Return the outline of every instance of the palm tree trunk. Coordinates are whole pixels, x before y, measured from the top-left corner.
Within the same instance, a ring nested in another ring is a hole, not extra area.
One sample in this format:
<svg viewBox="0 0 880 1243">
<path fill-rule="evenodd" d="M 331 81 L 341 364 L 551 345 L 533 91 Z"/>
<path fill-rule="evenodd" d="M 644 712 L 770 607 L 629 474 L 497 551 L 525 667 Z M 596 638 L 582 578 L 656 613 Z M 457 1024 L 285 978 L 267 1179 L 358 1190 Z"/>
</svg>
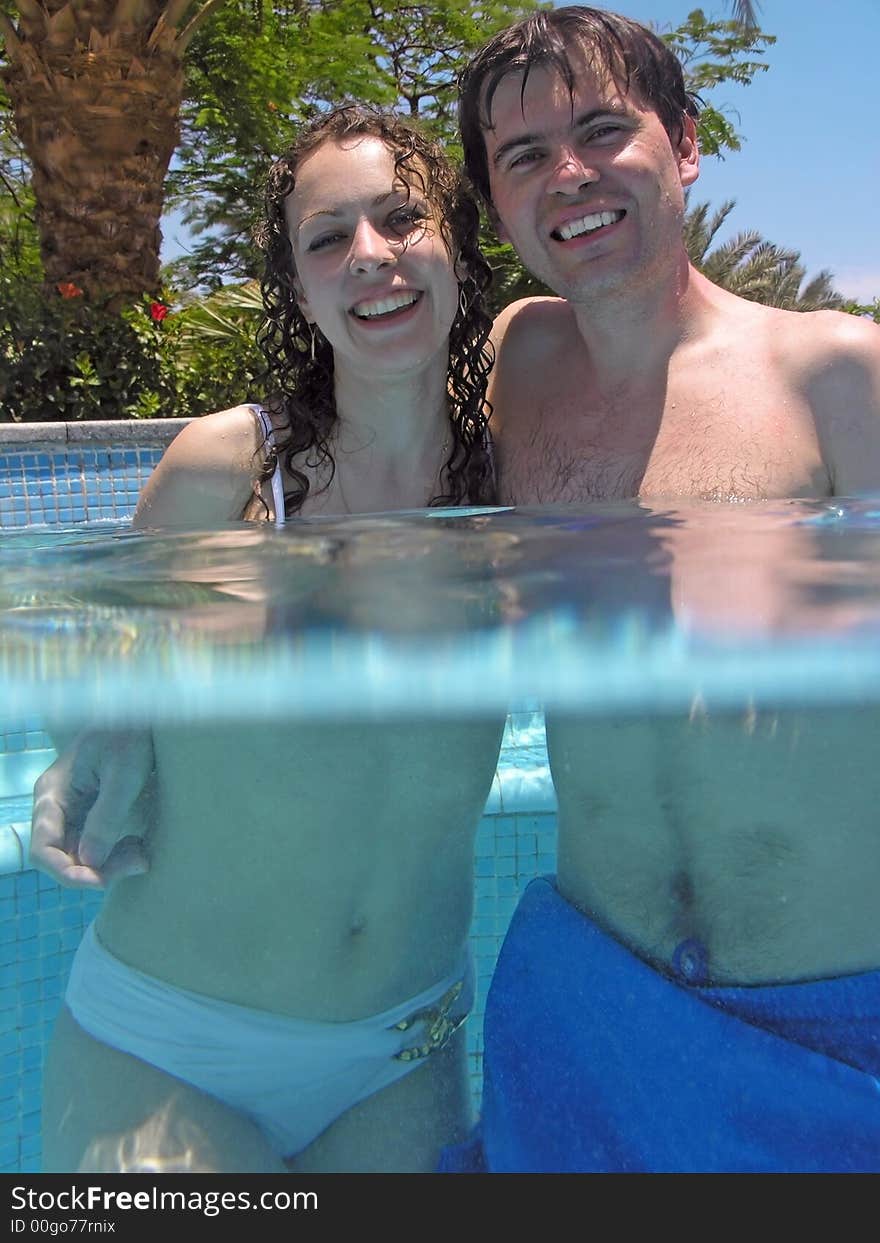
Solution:
<svg viewBox="0 0 880 1243">
<path fill-rule="evenodd" d="M 12 102 L 15 125 L 32 167 L 37 223 L 47 286 L 72 286 L 112 310 L 158 289 L 164 180 L 178 139 L 185 49 L 198 26 L 224 0 L 206 0 L 186 27 L 182 23 L 194 0 L 16 0 L 18 27 L 0 13 L 8 66 L 1 72 Z"/>
</svg>

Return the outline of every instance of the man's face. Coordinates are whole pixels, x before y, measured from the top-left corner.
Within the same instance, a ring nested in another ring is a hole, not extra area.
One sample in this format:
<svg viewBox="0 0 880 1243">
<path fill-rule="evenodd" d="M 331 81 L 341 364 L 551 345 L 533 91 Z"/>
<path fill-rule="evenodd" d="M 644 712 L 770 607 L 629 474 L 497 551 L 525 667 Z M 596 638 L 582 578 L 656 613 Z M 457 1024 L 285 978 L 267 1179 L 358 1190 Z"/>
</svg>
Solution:
<svg viewBox="0 0 880 1243">
<path fill-rule="evenodd" d="M 493 129 L 484 131 L 493 206 L 500 237 L 512 243 L 525 266 L 558 294 L 576 303 L 592 301 L 599 292 L 636 288 L 678 262 L 682 252 L 681 231 L 684 214 L 684 189 L 698 177 L 698 159 L 693 122 L 687 119 L 682 140 L 673 146 L 656 112 L 644 109 L 635 94 L 622 95 L 609 75 L 599 75 L 583 61 L 572 60 L 577 71 L 574 96 L 553 69 L 535 69 L 529 75 L 523 97 L 521 72 L 502 79 L 492 102 Z"/>
</svg>

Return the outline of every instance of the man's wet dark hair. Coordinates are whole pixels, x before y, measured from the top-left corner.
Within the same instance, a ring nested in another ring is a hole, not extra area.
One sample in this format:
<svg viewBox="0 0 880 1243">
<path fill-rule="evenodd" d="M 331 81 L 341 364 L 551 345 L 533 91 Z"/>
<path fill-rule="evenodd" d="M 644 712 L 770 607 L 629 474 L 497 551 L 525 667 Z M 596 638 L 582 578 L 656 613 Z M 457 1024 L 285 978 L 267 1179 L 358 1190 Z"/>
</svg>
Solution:
<svg viewBox="0 0 880 1243">
<path fill-rule="evenodd" d="M 535 13 L 499 33 L 474 56 L 459 77 L 459 118 L 466 168 L 472 183 L 487 203 L 491 201 L 485 131 L 492 128 L 492 103 L 500 82 L 510 74 L 523 73 L 522 94 L 530 72 L 536 68 L 556 70 L 573 98 L 579 68 L 572 64 L 571 52 L 583 53 L 591 64 L 608 73 L 622 94 L 633 92 L 642 104 L 656 112 L 673 143 L 682 137 L 685 114 L 695 118 L 699 112 L 697 98 L 686 91 L 680 62 L 661 38 L 639 23 L 615 13 L 584 6 L 569 6 Z"/>
</svg>

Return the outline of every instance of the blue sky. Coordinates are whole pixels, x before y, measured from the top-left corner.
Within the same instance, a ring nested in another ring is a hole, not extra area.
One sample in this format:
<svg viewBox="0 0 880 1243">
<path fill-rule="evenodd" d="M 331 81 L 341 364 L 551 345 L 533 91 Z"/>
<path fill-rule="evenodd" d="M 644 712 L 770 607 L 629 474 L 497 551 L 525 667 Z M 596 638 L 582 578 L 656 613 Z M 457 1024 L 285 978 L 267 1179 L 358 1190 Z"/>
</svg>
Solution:
<svg viewBox="0 0 880 1243">
<path fill-rule="evenodd" d="M 737 204 L 719 238 L 753 228 L 775 243 L 799 250 L 809 274 L 829 268 L 841 293 L 866 302 L 880 295 L 880 107 L 877 100 L 877 56 L 880 45 L 880 0 L 762 0 L 758 15 L 761 28 L 778 39 L 765 55 L 770 67 L 747 87 L 719 86 L 709 97 L 715 106 L 727 105 L 740 115 L 736 128 L 745 137 L 741 151 L 704 161 L 691 201 L 708 201 L 716 206 L 733 197 Z M 674 0 L 617 0 L 616 10 L 642 22 L 676 27 L 697 4 Z M 708 15 L 729 16 L 729 7 L 719 2 L 701 5 Z"/>
<path fill-rule="evenodd" d="M 713 105 L 734 110 L 737 130 L 744 136 L 742 151 L 705 160 L 691 201 L 708 201 L 715 206 L 732 197 L 737 204 L 718 240 L 752 228 L 777 244 L 800 251 L 808 274 L 830 268 L 837 288 L 847 296 L 866 302 L 880 295 L 880 111 L 876 91 L 876 59 L 880 43 L 880 0 L 762 0 L 758 15 L 763 30 L 778 37 L 766 56 L 770 68 L 746 87 L 726 84 L 710 94 Z M 678 25 L 697 4 L 690 0 L 617 0 L 611 7 L 637 20 L 665 27 Z M 174 257 L 186 239 L 172 217 L 164 222 L 163 259 Z M 729 5 L 713 0 L 701 6 L 708 15 L 729 16 Z"/>
</svg>

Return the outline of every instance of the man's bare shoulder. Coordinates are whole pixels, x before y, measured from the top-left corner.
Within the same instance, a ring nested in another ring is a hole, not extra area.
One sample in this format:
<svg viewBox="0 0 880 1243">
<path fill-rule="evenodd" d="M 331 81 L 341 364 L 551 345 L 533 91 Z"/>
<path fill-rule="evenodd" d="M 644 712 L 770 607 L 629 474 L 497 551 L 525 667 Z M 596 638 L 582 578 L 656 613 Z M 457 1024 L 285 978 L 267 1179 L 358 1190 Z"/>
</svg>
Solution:
<svg viewBox="0 0 880 1243">
<path fill-rule="evenodd" d="M 253 408 L 245 404 L 194 419 L 178 435 L 168 448 L 141 495 L 134 520 L 134 526 L 209 526 L 239 518 L 252 495 L 254 482 L 259 472 L 258 451 L 263 438 Z"/>
<path fill-rule="evenodd" d="M 880 328 L 866 318 L 831 309 L 802 312 L 760 307 L 776 334 L 777 348 L 786 351 L 794 362 L 805 365 L 808 369 L 823 368 L 834 362 L 860 361 L 868 364 L 880 358 Z"/>
<path fill-rule="evenodd" d="M 880 492 L 880 327 L 862 317 L 829 310 L 787 316 L 776 343 L 776 350 L 783 351 L 790 376 L 812 411 L 837 495 Z"/>
</svg>

